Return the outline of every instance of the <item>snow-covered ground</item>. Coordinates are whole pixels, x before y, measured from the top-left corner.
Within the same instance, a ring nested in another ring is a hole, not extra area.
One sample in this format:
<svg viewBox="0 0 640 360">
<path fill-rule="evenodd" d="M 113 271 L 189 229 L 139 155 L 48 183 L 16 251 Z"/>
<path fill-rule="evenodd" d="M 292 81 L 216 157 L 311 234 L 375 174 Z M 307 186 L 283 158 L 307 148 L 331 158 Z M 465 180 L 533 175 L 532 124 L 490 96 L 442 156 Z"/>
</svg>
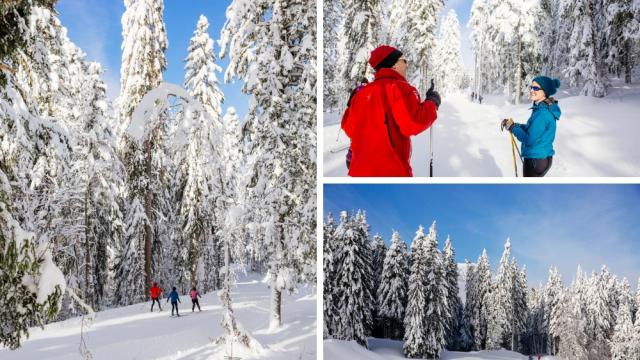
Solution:
<svg viewBox="0 0 640 360">
<path fill-rule="evenodd" d="M 609 95 L 602 99 L 577 95 L 577 89 L 560 89 L 557 96 L 562 113 L 559 123 L 554 146 L 556 153 L 552 167 L 547 176 L 640 176 L 640 149 L 636 135 L 640 130 L 640 82 L 637 81 L 629 86 L 615 82 L 609 90 Z M 514 176 L 511 144 L 507 132 L 500 132 L 500 120 L 509 117 L 520 123 L 525 123 L 530 115 L 530 102 L 518 105 L 509 104 L 503 96 L 489 96 L 480 104 L 471 102 L 468 95 L 454 94 L 443 98 L 433 134 L 434 176 Z M 339 127 L 340 115 L 335 113 L 325 113 L 324 124 L 324 176 L 346 176 L 347 172 L 344 159 L 346 150 L 334 152 L 348 145 L 348 139 Z M 429 176 L 429 130 L 413 138 L 413 150 L 411 162 L 415 176 Z M 521 163 L 518 172 L 522 176 Z"/>
<path fill-rule="evenodd" d="M 374 338 L 370 338 L 369 343 L 370 350 L 366 349 L 354 341 L 347 341 L 330 339 L 323 342 L 324 358 L 329 360 L 338 359 L 361 360 L 382 360 L 405 359 L 402 353 L 402 342 L 398 341 Z M 528 360 L 527 356 L 518 353 L 505 350 L 497 351 L 459 352 L 454 352 L 444 351 L 441 356 L 440 360 Z M 543 356 L 542 360 L 556 360 L 555 356 Z"/>
<path fill-rule="evenodd" d="M 200 302 L 203 311 L 192 313 L 190 298 L 182 295 L 180 307 L 181 317 L 170 317 L 171 306 L 162 301 L 163 311 L 150 313 L 150 302 L 98 312 L 95 320 L 85 332 L 87 346 L 95 359 L 161 359 L 165 360 L 208 359 L 223 359 L 225 349 L 211 342 L 223 334 L 220 325 L 222 314 L 221 305 L 216 293 L 212 292 L 203 296 Z M 316 359 L 316 293 L 307 288 L 292 296 L 283 295 L 282 313 L 283 325 L 279 330 L 269 332 L 269 290 L 257 274 L 249 274 L 238 281 L 238 286 L 232 294 L 236 317 L 266 349 L 258 354 L 241 353 L 234 347 L 234 355 L 246 359 Z M 14 351 L 0 348 L 0 359 L 45 359 L 49 360 L 80 359 L 79 349 L 81 317 L 47 325 L 43 331 L 38 328 L 32 329 L 30 338 L 24 342 L 21 349 Z"/>
</svg>

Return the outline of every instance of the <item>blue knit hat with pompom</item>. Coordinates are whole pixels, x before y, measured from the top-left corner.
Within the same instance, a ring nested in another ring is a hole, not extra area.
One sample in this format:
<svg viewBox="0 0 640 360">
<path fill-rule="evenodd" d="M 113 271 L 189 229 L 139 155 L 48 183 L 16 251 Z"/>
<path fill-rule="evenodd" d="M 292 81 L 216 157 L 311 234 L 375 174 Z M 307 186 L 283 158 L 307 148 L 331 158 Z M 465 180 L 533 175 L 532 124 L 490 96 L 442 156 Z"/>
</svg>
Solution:
<svg viewBox="0 0 640 360">
<path fill-rule="evenodd" d="M 543 76 L 538 76 L 533 79 L 533 81 L 538 83 L 543 90 L 546 96 L 549 97 L 555 94 L 558 88 L 560 87 L 561 83 L 559 79 L 553 79 L 549 77 Z"/>
</svg>

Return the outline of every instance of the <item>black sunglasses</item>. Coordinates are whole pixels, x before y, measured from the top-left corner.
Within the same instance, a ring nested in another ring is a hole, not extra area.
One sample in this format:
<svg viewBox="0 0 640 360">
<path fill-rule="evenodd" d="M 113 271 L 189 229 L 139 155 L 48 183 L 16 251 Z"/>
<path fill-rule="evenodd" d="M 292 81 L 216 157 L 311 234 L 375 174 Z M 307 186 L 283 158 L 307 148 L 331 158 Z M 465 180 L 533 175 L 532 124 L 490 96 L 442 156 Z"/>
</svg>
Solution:
<svg viewBox="0 0 640 360">
<path fill-rule="evenodd" d="M 542 90 L 542 88 L 537 86 L 530 86 L 531 91 L 537 91 Z"/>
</svg>

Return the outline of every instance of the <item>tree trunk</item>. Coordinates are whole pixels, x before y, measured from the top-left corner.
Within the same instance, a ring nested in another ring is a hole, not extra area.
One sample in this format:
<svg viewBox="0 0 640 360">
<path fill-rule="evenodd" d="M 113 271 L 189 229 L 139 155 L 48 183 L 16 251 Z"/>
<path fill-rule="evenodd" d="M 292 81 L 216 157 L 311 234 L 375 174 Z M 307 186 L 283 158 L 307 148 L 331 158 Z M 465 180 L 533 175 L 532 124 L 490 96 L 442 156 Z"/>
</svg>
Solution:
<svg viewBox="0 0 640 360">
<path fill-rule="evenodd" d="M 272 289 L 272 318 L 270 324 L 270 329 L 275 329 L 281 326 L 281 304 L 282 292 L 274 286 Z"/>
<path fill-rule="evenodd" d="M 146 167 L 146 175 L 147 179 L 145 199 L 145 212 L 148 221 L 145 225 L 145 246 L 144 250 L 145 258 L 145 286 L 150 287 L 152 282 L 151 275 L 152 247 L 152 229 L 151 225 L 152 213 L 152 207 L 153 195 L 151 189 L 152 165 L 151 140 L 147 140 L 145 143 Z"/>
<path fill-rule="evenodd" d="M 85 192 L 84 211 L 85 237 L 85 247 L 84 251 L 85 255 L 85 263 L 84 280 L 85 284 L 84 289 L 84 301 L 94 306 L 93 302 L 89 298 L 90 295 L 89 290 L 90 281 L 89 280 L 89 275 L 91 270 L 90 261 L 91 263 L 90 250 L 90 239 L 89 241 L 90 233 L 89 204 L 90 186 L 88 185 Z"/>
</svg>

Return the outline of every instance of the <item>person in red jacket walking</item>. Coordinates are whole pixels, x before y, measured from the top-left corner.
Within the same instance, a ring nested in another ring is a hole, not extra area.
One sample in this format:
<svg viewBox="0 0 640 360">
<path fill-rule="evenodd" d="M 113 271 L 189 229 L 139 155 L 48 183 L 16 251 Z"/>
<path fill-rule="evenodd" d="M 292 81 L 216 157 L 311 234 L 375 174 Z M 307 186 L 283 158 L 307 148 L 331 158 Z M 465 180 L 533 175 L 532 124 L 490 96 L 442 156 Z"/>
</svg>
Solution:
<svg viewBox="0 0 640 360">
<path fill-rule="evenodd" d="M 162 292 L 162 289 L 158 287 L 156 282 L 155 281 L 149 291 L 152 299 L 151 313 L 153 310 L 153 308 L 156 301 L 158 303 L 159 311 L 162 311 L 161 306 L 159 300 L 159 298 Z"/>
<path fill-rule="evenodd" d="M 421 101 L 417 90 L 406 81 L 406 74 L 408 63 L 400 51 L 390 46 L 382 45 L 372 51 L 368 62 L 376 71 L 374 81 L 364 86 L 351 97 L 350 103 L 342 118 L 342 128 L 351 141 L 351 162 L 349 168 L 349 176 L 403 177 L 414 176 L 410 165 L 411 147 L 411 136 L 419 134 L 431 126 L 437 118 L 437 110 L 441 102 L 439 94 L 431 89 L 427 92 L 425 101 Z"/>
</svg>

